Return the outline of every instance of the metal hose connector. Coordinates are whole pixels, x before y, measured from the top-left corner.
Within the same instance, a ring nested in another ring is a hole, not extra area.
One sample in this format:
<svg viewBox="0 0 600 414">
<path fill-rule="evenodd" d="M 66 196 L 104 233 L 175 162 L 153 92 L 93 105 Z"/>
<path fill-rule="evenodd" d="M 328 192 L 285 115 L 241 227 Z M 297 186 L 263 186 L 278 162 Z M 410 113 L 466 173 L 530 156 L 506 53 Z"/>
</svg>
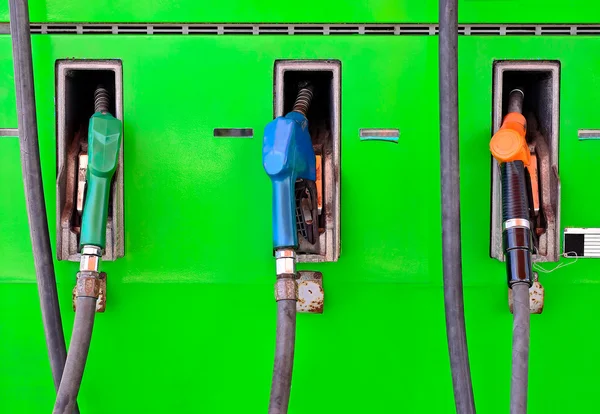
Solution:
<svg viewBox="0 0 600 414">
<path fill-rule="evenodd" d="M 95 113 L 108 113 L 110 104 L 110 96 L 107 90 L 100 84 L 95 91 L 94 96 L 94 109 Z"/>
<path fill-rule="evenodd" d="M 310 83 L 306 83 L 302 85 L 301 84 L 293 109 L 294 112 L 298 112 L 306 117 L 313 97 L 313 87 Z"/>
</svg>

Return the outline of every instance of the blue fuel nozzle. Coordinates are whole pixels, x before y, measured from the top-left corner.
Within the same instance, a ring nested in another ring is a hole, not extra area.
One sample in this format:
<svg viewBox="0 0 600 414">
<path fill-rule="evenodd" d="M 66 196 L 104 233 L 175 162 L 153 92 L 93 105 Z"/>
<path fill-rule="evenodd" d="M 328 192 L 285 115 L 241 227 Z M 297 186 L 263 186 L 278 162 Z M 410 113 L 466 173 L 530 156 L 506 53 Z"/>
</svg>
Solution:
<svg viewBox="0 0 600 414">
<path fill-rule="evenodd" d="M 265 128 L 263 143 L 263 164 L 266 172 L 271 179 L 273 191 L 272 199 L 273 241 L 274 249 L 286 247 L 297 248 L 298 240 L 296 225 L 296 211 L 295 184 L 297 179 L 316 180 L 316 159 L 308 128 L 308 122 L 305 115 L 307 108 L 305 100 L 303 110 L 298 110 L 298 104 L 304 91 L 309 91 L 312 98 L 312 90 L 302 89 L 299 94 L 293 111 L 289 113 L 284 117 L 279 117 L 270 122 Z"/>
</svg>

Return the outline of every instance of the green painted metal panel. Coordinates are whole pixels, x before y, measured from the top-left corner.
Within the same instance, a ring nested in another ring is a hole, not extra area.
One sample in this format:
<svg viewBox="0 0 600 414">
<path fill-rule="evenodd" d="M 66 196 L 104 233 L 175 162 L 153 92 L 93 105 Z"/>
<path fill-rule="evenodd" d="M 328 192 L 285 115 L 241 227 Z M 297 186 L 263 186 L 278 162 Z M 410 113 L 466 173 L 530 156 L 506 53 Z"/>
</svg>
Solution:
<svg viewBox="0 0 600 414">
<path fill-rule="evenodd" d="M 490 227 L 489 200 L 480 190 L 489 188 L 491 180 L 489 152 L 487 145 L 491 133 L 492 87 L 492 65 L 494 60 L 526 59 L 560 60 L 561 66 L 559 164 L 561 183 L 561 227 L 600 227 L 600 218 L 595 207 L 600 201 L 600 194 L 593 190 L 593 182 L 598 179 L 598 174 L 590 167 L 596 163 L 600 148 L 600 141 L 578 141 L 577 130 L 581 128 L 598 129 L 597 113 L 589 103 L 600 90 L 600 80 L 596 74 L 600 59 L 596 52 L 600 49 L 600 39 L 588 37 L 562 37 L 524 37 L 516 39 L 509 37 L 465 37 L 460 39 L 460 65 L 461 163 L 462 206 L 463 215 L 468 222 L 463 225 L 464 255 L 464 276 L 468 283 L 486 283 L 488 272 L 499 272 L 503 264 L 489 262 L 485 254 L 489 247 L 481 229 Z M 561 269 L 559 274 L 570 283 L 587 283 L 600 263 L 594 260 L 580 260 L 576 265 Z"/>
<path fill-rule="evenodd" d="M 124 74 L 124 121 L 126 257 L 114 263 L 103 263 L 110 284 L 109 311 L 98 318 L 91 358 L 84 385 L 96 389 L 109 372 L 129 371 L 110 380 L 111 408 L 94 406 L 97 394 L 82 392 L 81 405 L 89 412 L 120 412 L 153 407 L 158 413 L 173 405 L 172 400 L 126 401 L 127 386 L 140 374 L 149 380 L 137 390 L 156 395 L 162 386 L 179 384 L 186 388 L 177 408 L 190 411 L 198 403 L 204 412 L 264 412 L 272 363 L 274 311 L 273 293 L 274 261 L 271 255 L 270 185 L 261 163 L 261 133 L 273 112 L 273 63 L 278 58 L 340 59 L 342 63 L 342 106 L 362 115 L 342 117 L 342 223 L 342 256 L 338 263 L 308 266 L 325 272 L 327 289 L 346 286 L 353 292 L 345 297 L 330 295 L 328 306 L 343 302 L 358 313 L 403 312 L 394 302 L 377 302 L 382 288 L 365 282 L 435 284 L 438 288 L 418 287 L 429 296 L 440 297 L 439 224 L 437 114 L 437 58 L 435 37 L 387 38 L 341 37 L 330 43 L 325 37 L 179 37 L 33 36 L 39 126 L 48 212 L 53 223 L 55 178 L 54 65 L 56 58 L 122 58 Z M 339 343 L 333 338 L 344 337 L 353 354 L 373 346 L 372 337 L 389 323 L 387 317 L 358 330 L 352 317 L 347 319 L 342 306 L 314 323 L 301 323 L 297 364 L 307 367 L 296 371 L 297 393 L 308 392 L 313 386 L 313 343 L 328 336 L 326 348 L 319 347 L 319 358 L 339 361 L 324 377 L 336 390 L 339 373 L 362 372 L 362 378 L 353 380 L 355 389 L 368 389 L 381 364 L 398 372 L 407 369 L 406 361 L 377 355 L 348 366 L 338 355 Z M 437 311 L 420 329 L 428 344 L 417 352 L 436 361 L 436 387 L 447 395 L 435 404 L 442 412 L 452 405 L 442 315 Z M 404 141 L 403 147 L 387 143 L 363 143 L 358 136 L 360 127 L 401 127 Z M 5 403 L 11 412 L 24 403 L 32 411 L 48 409 L 53 389 L 47 381 L 44 396 L 34 400 L 23 398 L 23 380 L 7 385 L 17 393 Z M 70 290 L 78 264 L 62 262 L 55 264 L 64 302 L 65 328 L 71 329 Z M 36 335 L 41 335 L 36 307 L 30 313 L 8 321 L 6 329 L 17 335 L 36 326 Z M 243 140 L 212 138 L 213 127 L 254 127 L 256 138 Z M 420 180 L 406 180 L 398 190 L 370 184 L 382 179 L 391 184 L 397 177 L 413 175 L 415 162 L 424 168 Z M 35 287 L 2 284 L 5 295 L 27 295 L 33 307 Z M 29 270 L 11 276 L 0 270 L 2 281 L 34 282 L 34 273 L 28 261 Z M 226 397 L 223 382 L 241 389 L 242 397 L 235 401 Z M 48 370 L 27 365 L 26 376 L 36 375 L 41 383 Z M 20 169 L 15 145 L 14 156 L 7 166 L 17 180 Z M 403 330 L 386 332 L 391 353 Z M 8 202 L 2 206 L 26 218 L 22 204 Z M 427 390 L 412 385 L 414 402 L 426 398 Z M 381 392 L 391 393 L 398 386 L 380 378 Z M 325 393 L 316 397 L 325 409 L 335 403 Z M 392 46 L 412 56 L 410 61 L 388 52 Z M 196 387 L 210 390 L 211 396 L 199 402 Z M 131 349 L 118 357 L 112 350 L 123 345 L 130 342 Z M 348 406 L 373 406 L 366 397 L 359 402 L 347 402 Z M 398 203 L 397 191 L 412 195 L 404 203 Z M 402 234 L 422 234 L 421 239 L 397 238 Z M 195 327 L 188 316 L 209 321 Z M 15 342 L 5 342 L 6 352 L 14 352 Z M 187 339 L 174 334 L 185 325 Z M 422 109 L 416 120 L 411 109 L 416 105 Z M 140 335 L 148 339 L 147 347 L 136 342 Z M 398 73 L 411 78 L 411 82 L 399 82 Z M 38 339 L 36 351 L 45 354 L 42 341 Z M 297 404 L 295 411 L 310 404 L 309 400 Z M 125 315 L 132 325 L 119 325 Z M 409 320 L 409 325 L 420 326 L 423 321 Z M 365 92 L 378 99 L 364 101 Z M 388 401 L 374 405 L 384 411 Z M 381 261 L 381 252 L 386 252 L 390 260 Z M 397 219 L 410 214 L 412 221 Z M 414 63 L 424 69 L 414 73 Z M 8 371 L 0 377 L 19 375 Z M 239 363 L 244 373 L 235 374 Z M 441 302 L 432 300 L 441 312 Z M 2 46 L 9 50 L 8 37 Z M 128 319 L 137 313 L 141 320 Z"/>
<path fill-rule="evenodd" d="M 342 181 L 349 177 L 343 200 L 342 222 L 353 223 L 343 228 L 343 250 L 354 260 L 324 265 L 323 269 L 345 269 L 348 279 L 380 282 L 401 280 L 423 283 L 430 271 L 428 262 L 437 255 L 428 247 L 438 232 L 438 223 L 430 220 L 438 215 L 436 178 L 437 139 L 422 140 L 423 135 L 435 137 L 437 125 L 437 107 L 430 102 L 436 95 L 436 39 L 432 37 L 394 39 L 344 37 L 332 43 L 321 37 L 261 37 L 249 42 L 247 37 L 119 37 L 34 36 L 34 46 L 40 146 L 44 156 L 44 176 L 49 216 L 54 217 L 55 179 L 54 60 L 66 58 L 119 58 L 123 60 L 124 96 L 124 127 L 126 259 L 105 265 L 108 271 L 117 271 L 126 282 L 186 281 L 252 283 L 264 280 L 266 274 L 272 273 L 270 223 L 270 186 L 261 161 L 262 130 L 273 114 L 273 68 L 275 59 L 288 58 L 317 59 L 342 59 L 342 105 L 362 114 L 360 118 L 348 116 L 342 118 Z M 405 182 L 401 190 L 413 195 L 408 202 L 396 203 L 396 192 L 379 190 L 368 184 L 373 180 L 411 174 L 411 164 L 416 161 L 425 167 L 422 178 Z M 402 151 L 399 146 L 359 142 L 360 127 L 400 127 L 405 141 Z M 214 127 L 252 127 L 257 137 L 250 140 L 214 139 Z M 397 243 L 397 234 L 419 232 L 426 236 L 420 241 Z M 409 62 L 387 53 L 393 44 L 415 57 Z M 386 263 L 379 261 L 382 248 L 403 259 L 402 263 Z M 239 260 L 231 260 L 232 249 L 244 248 L 246 270 L 241 272 Z M 410 110 L 416 104 L 422 108 L 418 123 L 414 120 Z M 410 214 L 415 220 L 407 223 L 394 218 L 399 214 Z M 58 263 L 60 270 L 73 269 L 73 263 Z M 377 96 L 377 101 L 364 101 L 364 92 Z M 398 73 L 410 76 L 411 82 L 399 82 Z M 411 71 L 415 63 L 424 69 L 418 72 Z M 401 277 L 388 273 L 404 269 Z M 166 254 L 188 250 L 192 254 Z M 198 257 L 210 257 L 211 261 L 199 261 Z M 365 78 L 364 71 L 374 75 Z"/>
<path fill-rule="evenodd" d="M 305 0 L 294 7 L 283 7 L 281 3 L 274 0 L 208 0 L 200 1 L 152 0 L 145 2 L 143 7 L 131 0 L 100 0 L 84 4 L 76 0 L 31 0 L 30 5 L 32 22 L 166 22 L 291 23 L 430 23 L 438 21 L 438 2 L 434 0 L 413 1 L 409 0 L 331 1 Z M 571 0 L 567 7 L 562 0 L 461 0 L 459 6 L 459 22 L 464 23 L 597 23 L 600 19 L 600 7 L 595 0 Z M 0 5 L 0 21 L 8 21 L 8 1 Z"/>
<path fill-rule="evenodd" d="M 466 297 L 466 316 L 471 364 L 478 411 L 486 413 L 505 413 L 508 405 L 510 326 L 498 324 L 509 316 L 506 306 L 506 287 L 504 277 L 504 265 L 489 258 L 490 197 L 488 191 L 491 180 L 490 159 L 488 144 L 492 126 L 492 64 L 495 59 L 558 59 L 561 63 L 560 118 L 560 174 L 562 183 L 561 226 L 600 227 L 600 217 L 594 208 L 600 201 L 599 194 L 593 190 L 598 180 L 598 173 L 591 166 L 596 164 L 600 149 L 600 142 L 580 142 L 577 138 L 577 128 L 596 128 L 597 112 L 589 103 L 600 90 L 600 81 L 596 74 L 599 61 L 600 39 L 587 37 L 462 37 L 460 41 L 460 97 L 461 203 L 463 222 L 463 274 L 467 284 L 487 286 L 478 291 L 487 298 L 478 304 Z M 598 337 L 589 327 L 596 325 L 598 316 L 596 303 L 599 261 L 584 259 L 548 275 L 539 274 L 546 291 L 546 304 L 543 315 L 532 315 L 528 413 L 584 412 L 598 405 L 598 395 L 592 390 L 597 386 L 596 371 L 600 363 L 600 355 L 592 348 Z M 494 395 L 493 384 L 505 394 Z M 552 269 L 556 264 L 544 264 L 543 268 Z M 498 303 L 483 303 L 500 299 Z"/>
<path fill-rule="evenodd" d="M 0 78 L 0 109 L 0 128 L 17 128 L 17 116 L 14 85 L 14 76 L 12 62 L 12 49 L 10 43 L 10 38 L 7 36 L 0 36 L 0 72 L 3 74 Z"/>
<path fill-rule="evenodd" d="M 31 275 L 34 270 L 31 253 L 31 248 L 25 205 L 20 163 L 19 143 L 16 137 L 0 137 L 0 212 L 0 230 L 0 253 L 4 257 L 10 257 L 10 260 L 4 260 L 1 281 L 32 280 Z M 0 128 L 17 128 L 17 119 L 12 61 L 12 51 L 9 36 L 0 36 L 0 90 Z"/>
<path fill-rule="evenodd" d="M 323 271 L 327 300 L 323 316 L 300 314 L 291 413 L 386 412 L 454 412 L 444 327 L 440 236 L 437 56 L 436 37 L 67 36 L 34 36 L 33 45 L 43 172 L 52 237 L 54 242 L 55 186 L 54 61 L 63 58 L 122 58 L 124 75 L 124 121 L 126 257 L 102 267 L 109 272 L 107 313 L 98 316 L 80 399 L 82 413 L 158 412 L 261 413 L 266 411 L 274 346 L 275 308 L 272 290 L 274 271 L 270 242 L 270 184 L 261 167 L 261 129 L 272 116 L 273 61 L 282 58 L 330 58 L 342 61 L 342 253 L 338 263 L 300 266 Z M 466 315 L 475 394 L 480 413 L 505 413 L 508 407 L 512 316 L 508 313 L 504 265 L 489 258 L 491 92 L 493 59 L 560 59 L 562 64 L 560 140 L 563 226 L 600 226 L 597 212 L 598 194 L 590 187 L 599 174 L 592 168 L 600 150 L 600 142 L 578 142 L 576 129 L 599 127 L 593 100 L 600 86 L 595 74 L 600 58 L 600 39 L 567 37 L 463 37 L 460 41 L 461 174 Z M 0 269 L 0 353 L 7 362 L 0 365 L 1 412 L 49 412 L 54 394 L 44 341 L 30 252 L 16 139 L 0 139 L 0 172 L 8 184 L 0 186 L 0 251 L 6 259 Z M 599 317 L 598 261 L 584 260 L 541 278 L 548 296 L 544 315 L 533 316 L 529 413 L 582 412 L 599 404 L 596 377 L 600 364 L 595 326 Z M 77 263 L 56 263 L 65 328 L 69 338 L 73 317 L 70 303 Z M 402 131 L 399 145 L 359 141 L 358 129 L 396 126 Z M 214 139 L 211 130 L 217 127 L 251 127 L 256 131 L 253 139 Z M 10 39 L 0 36 L 0 62 L 10 74 Z M 11 98 L 0 101 L 0 112 L 15 113 L 9 82 L 0 85 Z"/>
<path fill-rule="evenodd" d="M 464 23 L 590 23 L 595 24 L 600 21 L 600 7 L 595 0 L 571 0 L 567 2 L 559 0 L 459 0 L 459 22 Z"/>
<path fill-rule="evenodd" d="M 92 3 L 85 3 L 75 0 L 30 0 L 31 21 L 36 22 L 224 22 L 233 23 L 246 22 L 269 23 L 336 23 L 357 22 L 361 23 L 374 22 L 434 22 L 437 18 L 437 2 L 432 0 L 418 2 L 407 0 L 334 1 L 324 2 L 320 0 L 304 0 L 300 3 L 285 5 L 275 0 L 199 0 L 148 0 L 142 6 L 137 2 L 129 0 L 98 0 Z M 0 7 L 0 20 L 8 21 L 8 2 L 4 2 Z"/>
</svg>

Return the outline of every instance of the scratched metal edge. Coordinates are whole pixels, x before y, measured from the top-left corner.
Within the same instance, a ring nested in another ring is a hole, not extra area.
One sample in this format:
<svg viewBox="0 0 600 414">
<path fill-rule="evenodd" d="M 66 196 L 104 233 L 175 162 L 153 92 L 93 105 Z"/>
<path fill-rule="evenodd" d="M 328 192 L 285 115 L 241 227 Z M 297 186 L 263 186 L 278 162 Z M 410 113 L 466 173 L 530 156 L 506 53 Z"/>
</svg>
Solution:
<svg viewBox="0 0 600 414">
<path fill-rule="evenodd" d="M 397 143 L 399 142 L 400 133 L 399 129 L 395 128 L 364 128 L 359 130 L 359 137 L 361 141 L 377 141 Z"/>
<path fill-rule="evenodd" d="M 581 129 L 579 130 L 578 131 L 578 139 L 581 140 L 600 140 L 600 130 L 586 129 Z"/>
<path fill-rule="evenodd" d="M 14 137 L 18 138 L 18 129 L 16 128 L 0 128 L 0 137 Z"/>
</svg>

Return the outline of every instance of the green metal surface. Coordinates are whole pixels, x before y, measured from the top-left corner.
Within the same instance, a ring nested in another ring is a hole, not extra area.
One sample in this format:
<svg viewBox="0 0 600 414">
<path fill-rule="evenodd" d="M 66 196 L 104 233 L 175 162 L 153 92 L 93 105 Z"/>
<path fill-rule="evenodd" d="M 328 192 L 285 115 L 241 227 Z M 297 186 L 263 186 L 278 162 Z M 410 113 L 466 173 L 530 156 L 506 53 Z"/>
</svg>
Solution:
<svg viewBox="0 0 600 414">
<path fill-rule="evenodd" d="M 143 6 L 133 0 L 98 0 L 92 3 L 83 4 L 76 0 L 31 0 L 30 6 L 32 22 L 220 22 L 296 23 L 323 22 L 339 23 L 352 22 L 389 22 L 393 21 L 412 22 L 428 22 L 435 21 L 437 17 L 437 2 L 432 0 L 417 2 L 409 0 L 396 1 L 392 0 L 348 1 L 339 0 L 327 2 L 319 0 L 304 0 L 300 3 L 283 4 L 275 0 L 202 0 L 151 0 L 144 2 Z M 8 21 L 8 7 L 6 2 L 0 6 L 0 21 Z"/>
<path fill-rule="evenodd" d="M 588 23 L 597 24 L 600 20 L 600 7 L 595 0 L 571 0 L 567 2 L 559 0 L 459 0 L 459 22 L 464 23 Z"/>
<path fill-rule="evenodd" d="M 120 58 L 123 64 L 125 211 L 125 258 L 102 264 L 108 275 L 107 313 L 98 315 L 79 401 L 82 413 L 265 413 L 268 399 L 275 337 L 274 262 L 271 256 L 270 183 L 261 166 L 261 130 L 273 115 L 273 64 L 276 59 L 339 59 L 342 63 L 342 235 L 340 262 L 299 266 L 324 272 L 326 300 L 324 315 L 299 315 L 294 378 L 290 413 L 454 412 L 444 324 L 440 242 L 437 37 L 295 36 L 37 36 L 33 38 L 37 104 L 46 200 L 54 245 L 55 191 L 54 61 L 65 58 Z M 496 59 L 560 59 L 561 65 L 560 171 L 562 182 L 562 226 L 600 226 L 597 208 L 600 196 L 593 188 L 600 142 L 577 140 L 577 128 L 600 128 L 593 100 L 600 89 L 600 38 L 556 37 L 461 37 L 460 42 L 461 175 L 466 316 L 475 395 L 480 413 L 508 412 L 512 316 L 508 311 L 504 265 L 489 258 L 490 162 L 492 61 Z M 50 412 L 54 394 L 41 323 L 20 173 L 17 139 L 0 138 L 0 252 L 5 259 L 0 270 L 0 412 Z M 529 413 L 584 412 L 600 404 L 597 387 L 600 353 L 596 350 L 600 261 L 582 260 L 541 278 L 548 294 L 544 314 L 533 316 Z M 8 35 L 0 37 L 0 103 L 0 127 L 16 127 Z M 71 292 L 78 264 L 58 261 L 56 267 L 67 342 L 72 325 Z M 360 141 L 359 128 L 400 128 L 399 145 Z M 211 131 L 218 128 L 254 128 L 254 139 L 214 139 Z"/>
<path fill-rule="evenodd" d="M 182 0 L 150 0 L 144 2 L 143 7 L 137 2 L 130 0 L 98 0 L 86 3 L 76 0 L 30 0 L 31 21 L 37 22 L 190 22 L 325 23 L 432 23 L 438 21 L 438 2 L 434 0 L 402 0 L 336 1 L 306 0 L 294 5 L 287 6 L 276 0 Z M 570 0 L 567 7 L 563 0 L 459 0 L 459 20 L 463 23 L 598 23 L 600 19 L 600 7 L 595 0 Z M 0 3 L 0 21 L 8 21 L 8 1 Z"/>
</svg>

